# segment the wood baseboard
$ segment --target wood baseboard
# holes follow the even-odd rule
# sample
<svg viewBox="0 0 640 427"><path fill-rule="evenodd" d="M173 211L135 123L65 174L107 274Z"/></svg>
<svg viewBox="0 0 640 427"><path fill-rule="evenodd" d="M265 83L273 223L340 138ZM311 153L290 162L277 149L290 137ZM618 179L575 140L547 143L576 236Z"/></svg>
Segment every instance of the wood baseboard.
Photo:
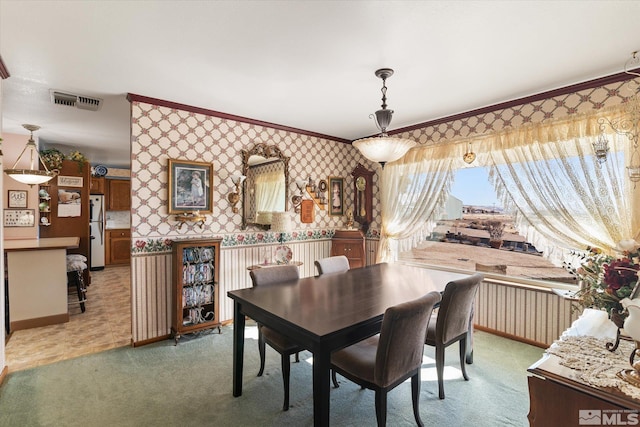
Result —
<svg viewBox="0 0 640 427"><path fill-rule="evenodd" d="M1 372L0 370L0 387L1 387L8 373L8 366L4 366L2 370Z"/></svg>
<svg viewBox="0 0 640 427"><path fill-rule="evenodd" d="M60 314L38 318L15 321L10 321L10 328L12 332L19 330L21 330L51 325L69 322L69 314L67 313Z"/></svg>
<svg viewBox="0 0 640 427"><path fill-rule="evenodd" d="M521 342L538 347L545 349L549 347L549 345L531 340L521 337L496 330L482 326L474 325L474 329L477 330L489 333L506 338Z"/></svg>

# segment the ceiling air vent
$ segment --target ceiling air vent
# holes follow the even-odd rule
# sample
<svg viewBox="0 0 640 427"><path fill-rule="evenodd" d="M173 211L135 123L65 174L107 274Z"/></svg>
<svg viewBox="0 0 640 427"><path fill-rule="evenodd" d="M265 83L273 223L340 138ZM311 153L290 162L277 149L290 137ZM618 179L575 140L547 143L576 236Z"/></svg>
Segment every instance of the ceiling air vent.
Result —
<svg viewBox="0 0 640 427"><path fill-rule="evenodd" d="M54 104L72 107L85 110L94 111L98 111L102 105L102 99L79 95L60 92L58 91L51 90L51 99Z"/></svg>

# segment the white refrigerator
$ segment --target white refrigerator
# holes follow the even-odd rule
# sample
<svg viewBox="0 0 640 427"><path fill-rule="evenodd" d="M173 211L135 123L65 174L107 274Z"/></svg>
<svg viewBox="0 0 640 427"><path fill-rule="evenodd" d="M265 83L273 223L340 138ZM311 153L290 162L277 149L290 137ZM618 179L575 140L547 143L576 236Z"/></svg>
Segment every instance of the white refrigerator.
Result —
<svg viewBox="0 0 640 427"><path fill-rule="evenodd" d="M104 226L105 216L104 195L90 195L90 270L99 270L104 269L105 263L105 231Z"/></svg>

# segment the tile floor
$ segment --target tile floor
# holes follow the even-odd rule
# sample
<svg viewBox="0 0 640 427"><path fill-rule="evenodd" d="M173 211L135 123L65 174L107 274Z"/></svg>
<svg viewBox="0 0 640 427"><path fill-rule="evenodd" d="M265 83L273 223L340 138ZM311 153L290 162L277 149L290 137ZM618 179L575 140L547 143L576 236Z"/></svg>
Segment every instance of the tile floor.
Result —
<svg viewBox="0 0 640 427"><path fill-rule="evenodd" d="M6 362L10 372L34 367L131 344L131 309L130 286L130 266L112 266L100 271L91 272L92 282L87 291L86 312L82 313L78 303L69 305L70 321L67 323L17 331L12 334L6 345L5 352ZM77 295L73 291L69 295L69 302L77 302Z"/></svg>

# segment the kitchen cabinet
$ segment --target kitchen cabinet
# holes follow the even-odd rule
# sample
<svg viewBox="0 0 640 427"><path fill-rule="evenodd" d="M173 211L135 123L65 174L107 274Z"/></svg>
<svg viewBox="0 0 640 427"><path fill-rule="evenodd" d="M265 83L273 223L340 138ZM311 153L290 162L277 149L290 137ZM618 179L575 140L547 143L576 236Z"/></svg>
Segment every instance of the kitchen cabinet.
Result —
<svg viewBox="0 0 640 427"><path fill-rule="evenodd" d="M129 229L112 229L106 231L105 263L107 265L129 264L131 255L131 234Z"/></svg>
<svg viewBox="0 0 640 427"><path fill-rule="evenodd" d="M90 184L90 194L105 194L105 178L103 177L91 177Z"/></svg>
<svg viewBox="0 0 640 427"><path fill-rule="evenodd" d="M221 239L190 239L186 240L175 240L172 244L172 269L173 273L172 288L173 303L172 316L172 334L177 344L178 340L182 334L196 332L206 329L217 328L220 333L219 309L219 279L220 249Z"/></svg>
<svg viewBox="0 0 640 427"><path fill-rule="evenodd" d="M112 211L120 211L125 210L130 211L131 201L130 180L123 180L107 179L107 190L106 194L107 200L107 210Z"/></svg>
<svg viewBox="0 0 640 427"><path fill-rule="evenodd" d="M365 249L365 241L363 233L359 230L336 230L332 241L331 252L331 256L345 255L349 261L350 268L358 268L366 266Z"/></svg>

